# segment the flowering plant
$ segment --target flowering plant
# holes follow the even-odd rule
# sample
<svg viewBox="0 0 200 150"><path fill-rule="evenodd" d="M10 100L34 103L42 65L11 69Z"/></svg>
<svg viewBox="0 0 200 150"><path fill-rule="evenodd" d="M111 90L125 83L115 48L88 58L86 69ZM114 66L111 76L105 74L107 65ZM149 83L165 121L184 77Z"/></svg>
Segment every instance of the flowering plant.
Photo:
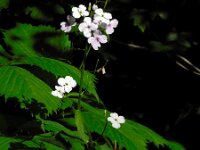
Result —
<svg viewBox="0 0 200 150"><path fill-rule="evenodd" d="M134 121L119 115L115 111L110 113L97 93L95 84L97 79L95 78L96 69L94 74L85 69L87 57L91 49L100 51L103 44L108 43L111 35L118 25L118 20L113 18L112 14L99 7L95 4L87 6L81 4L71 8L71 14L67 15L66 20L60 22L60 29L47 25L37 25L21 23L17 23L15 27L2 31L4 38L4 42L0 47L0 96L4 96L4 100L15 100L19 110L26 110L28 117L21 116L21 118L15 117L18 122L15 128L11 124L7 125L14 128L11 132L8 128L0 132L0 149L4 150L11 149L37 149L58 150L71 149L75 150L92 149L102 150L100 149L117 150L124 148L128 150L146 150L148 142L152 142L158 147L161 145L168 145L172 150L181 149L185 149L177 143L167 140L148 128ZM74 30L78 32L78 36L86 37L84 56L79 68L68 60L55 55L56 48L61 54L66 53L66 50L73 50L73 43L68 33ZM34 14L37 9L34 7L27 7L25 12L33 18L37 18L39 16ZM7 124L6 119L1 119L7 116L0 113L0 117L1 124ZM105 65L101 69L103 74L105 74ZM53 55L49 55L53 48ZM48 35L45 39L42 35ZM7 49L11 47L11 52ZM19 112L14 112L15 116ZM106 0L105 6L108 4ZM59 6L60 10L63 6Z"/></svg>

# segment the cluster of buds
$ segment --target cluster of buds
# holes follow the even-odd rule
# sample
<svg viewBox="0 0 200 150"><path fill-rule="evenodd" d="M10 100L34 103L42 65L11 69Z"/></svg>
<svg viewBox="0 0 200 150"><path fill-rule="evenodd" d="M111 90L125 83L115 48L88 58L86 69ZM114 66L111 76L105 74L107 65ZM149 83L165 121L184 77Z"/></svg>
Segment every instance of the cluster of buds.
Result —
<svg viewBox="0 0 200 150"><path fill-rule="evenodd" d="M57 97L59 98L63 98L65 93L69 93L77 84L75 80L70 76L66 76L65 78L59 78L57 82L58 82L58 86L55 86L55 89L57 89L51 92L52 95Z"/></svg>
<svg viewBox="0 0 200 150"><path fill-rule="evenodd" d="M118 20L116 19L112 19L112 17L111 13L107 12L104 12L102 8L98 8L98 6L94 4L93 5L91 10L90 8L91 6L87 9L85 5L80 4L78 7L73 7L72 10L72 16L68 15L67 17L67 21L66 22L62 22L60 23L61 27L61 30L65 32L70 32L73 26L79 25L78 26L78 28L81 33L87 38L88 43L92 46L94 50L97 50L102 46L100 45L108 42L108 36L114 32L114 28L116 28L118 24ZM77 23L76 21L78 20L81 19L81 23Z"/></svg>

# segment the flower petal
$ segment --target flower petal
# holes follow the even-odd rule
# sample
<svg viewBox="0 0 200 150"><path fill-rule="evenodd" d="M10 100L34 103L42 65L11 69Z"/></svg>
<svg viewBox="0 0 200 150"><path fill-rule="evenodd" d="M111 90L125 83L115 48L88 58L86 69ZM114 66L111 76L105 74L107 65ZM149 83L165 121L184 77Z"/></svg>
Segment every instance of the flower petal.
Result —
<svg viewBox="0 0 200 150"><path fill-rule="evenodd" d="M64 88L65 88L65 92L69 93L72 89L73 88L69 85L65 85Z"/></svg>
<svg viewBox="0 0 200 150"><path fill-rule="evenodd" d="M85 5L81 4L80 3L79 8L80 10L85 11L86 9Z"/></svg>
<svg viewBox="0 0 200 150"><path fill-rule="evenodd" d="M80 18L81 16L79 12L78 11L74 11L72 14L73 17L76 18Z"/></svg>
<svg viewBox="0 0 200 150"><path fill-rule="evenodd" d="M83 32L85 37L88 38L92 36L91 31L87 29L85 29L84 32Z"/></svg>
<svg viewBox="0 0 200 150"><path fill-rule="evenodd" d="M107 26L106 29L106 33L108 34L112 34L114 31L113 27L109 26Z"/></svg>
<svg viewBox="0 0 200 150"><path fill-rule="evenodd" d="M111 13L105 12L104 14L103 12L103 17L107 19L108 20L112 19L112 17Z"/></svg>
<svg viewBox="0 0 200 150"><path fill-rule="evenodd" d="M99 15L100 16L104 15L103 14L103 10L100 8L99 8L95 10L95 14Z"/></svg>
<svg viewBox="0 0 200 150"><path fill-rule="evenodd" d="M64 86L66 84L66 80L65 79L61 77L61 78L58 79L58 84L62 86Z"/></svg>
<svg viewBox="0 0 200 150"><path fill-rule="evenodd" d="M107 43L107 36L103 35L99 35L98 38L99 36L99 41L102 43Z"/></svg>
<svg viewBox="0 0 200 150"><path fill-rule="evenodd" d="M87 25L84 21L82 24L81 22L78 28L79 28L79 31L83 32L87 26Z"/></svg>
<svg viewBox="0 0 200 150"><path fill-rule="evenodd" d="M118 20L116 19L114 19L110 21L110 25L114 28L116 28L118 25Z"/></svg>
<svg viewBox="0 0 200 150"><path fill-rule="evenodd" d="M119 123L125 123L125 118L123 116L119 116L117 120L118 120Z"/></svg>
<svg viewBox="0 0 200 150"><path fill-rule="evenodd" d="M107 120L108 121L112 123L115 121L114 118L110 117L108 117Z"/></svg>
<svg viewBox="0 0 200 150"><path fill-rule="evenodd" d="M119 124L121 123L115 122L113 124L112 122L112 127L118 129L119 129L121 125Z"/></svg>
<svg viewBox="0 0 200 150"><path fill-rule="evenodd" d="M115 119L118 119L118 115L115 111L114 113L110 113L110 116Z"/></svg>

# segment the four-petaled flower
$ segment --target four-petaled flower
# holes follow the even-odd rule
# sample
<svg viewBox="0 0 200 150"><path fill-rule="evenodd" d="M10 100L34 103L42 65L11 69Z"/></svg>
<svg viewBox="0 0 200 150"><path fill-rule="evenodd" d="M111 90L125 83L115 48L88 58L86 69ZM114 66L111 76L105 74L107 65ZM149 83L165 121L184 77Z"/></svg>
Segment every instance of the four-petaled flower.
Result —
<svg viewBox="0 0 200 150"><path fill-rule="evenodd" d="M116 19L114 19L110 21L111 22L107 24L106 27L106 33L108 34L112 34L114 32L114 28L116 28L118 24L118 20Z"/></svg>
<svg viewBox="0 0 200 150"><path fill-rule="evenodd" d="M95 33L94 32L94 36L88 38L88 44L89 42L92 46L94 50L98 50L101 45L101 43L107 43L107 36Z"/></svg>
<svg viewBox="0 0 200 150"><path fill-rule="evenodd" d="M93 23L91 18L89 17L85 17L84 20L84 22L80 23L79 28L80 31L83 32L84 36L88 38L91 37L92 33L90 32L97 30L98 26L97 24Z"/></svg>
<svg viewBox="0 0 200 150"><path fill-rule="evenodd" d="M107 122L108 121L112 123L112 127L117 129L120 128L122 123L125 123L125 118L123 116L119 116L118 114L114 112L115 113L110 113L110 117L107 118Z"/></svg>
<svg viewBox="0 0 200 150"><path fill-rule="evenodd" d="M64 97L65 90L63 86L55 86L55 88L56 90L51 92L52 95L57 97L62 98Z"/></svg>
<svg viewBox="0 0 200 150"><path fill-rule="evenodd" d="M111 13L106 12L102 12L104 11L100 8L99 8L95 10L95 13L94 18L95 22L100 23L105 23L107 24L111 21L109 20L113 18L112 17Z"/></svg>
<svg viewBox="0 0 200 150"><path fill-rule="evenodd" d="M85 6L81 4L80 3L79 7L73 7L72 10L72 14L74 18L80 18L81 16L85 16L84 17L89 15L89 12L87 11Z"/></svg>
<svg viewBox="0 0 200 150"><path fill-rule="evenodd" d="M61 30L65 32L70 32L72 27L73 26L76 24L71 25L67 25L67 22L62 22L60 23L61 27Z"/></svg>
<svg viewBox="0 0 200 150"><path fill-rule="evenodd" d="M102 8L97 8L99 7L95 4L92 5L92 9L91 7L91 3L90 2L88 9L88 11L85 5L81 4L77 7L73 7L72 10L72 16L68 15L67 17L67 21L66 22L62 22L60 23L62 31L67 32L71 31L72 26L75 26L76 24L76 19L78 20L77 22L79 31L82 32L85 37L88 38L87 40L90 45L91 43L91 45L94 50L98 50L101 46L101 44L109 42L108 41L108 39L109 35L113 33L118 24L118 20L116 19L112 19L112 17L111 13L107 12L104 12ZM71 91L71 88L66 85L65 86L66 93Z"/></svg>
<svg viewBox="0 0 200 150"><path fill-rule="evenodd" d="M56 90L51 92L52 95L60 98L63 98L65 93L69 93L77 84L75 80L70 76L65 76L67 77L63 78L62 77L58 79L58 82L59 86L55 86L55 88Z"/></svg>

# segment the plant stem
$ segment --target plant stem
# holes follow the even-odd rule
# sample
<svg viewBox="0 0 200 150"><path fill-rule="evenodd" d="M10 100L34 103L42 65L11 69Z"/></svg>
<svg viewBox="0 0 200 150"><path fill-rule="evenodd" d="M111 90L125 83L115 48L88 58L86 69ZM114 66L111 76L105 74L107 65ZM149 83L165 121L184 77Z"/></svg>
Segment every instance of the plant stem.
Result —
<svg viewBox="0 0 200 150"><path fill-rule="evenodd" d="M110 0L106 0L104 6L104 10L106 8L109 1Z"/></svg>
<svg viewBox="0 0 200 150"><path fill-rule="evenodd" d="M83 87L82 89L83 84L82 86L83 82L84 72L85 71L86 59L90 51L91 47L90 45L89 48L87 44L86 47L83 59L81 64L79 68L80 70L81 68L81 72L80 85L79 93L78 106L79 111L81 106L80 105L83 93Z"/></svg>

